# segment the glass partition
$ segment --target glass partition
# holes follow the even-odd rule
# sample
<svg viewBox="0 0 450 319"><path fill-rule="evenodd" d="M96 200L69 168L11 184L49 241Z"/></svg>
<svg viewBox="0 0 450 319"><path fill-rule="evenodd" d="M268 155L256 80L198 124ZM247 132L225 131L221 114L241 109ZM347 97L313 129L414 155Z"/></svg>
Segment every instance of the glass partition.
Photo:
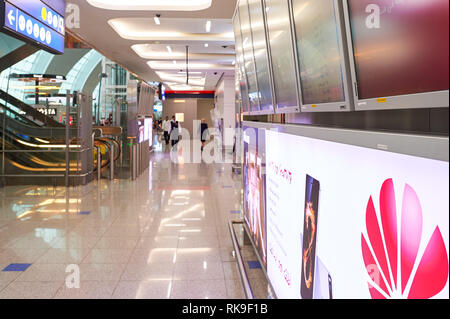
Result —
<svg viewBox="0 0 450 319"><path fill-rule="evenodd" d="M259 91L259 95L261 110L266 111L273 112L273 106L268 58L264 19L262 1L260 0L248 0L250 16L253 41L253 46Z"/></svg>
<svg viewBox="0 0 450 319"><path fill-rule="evenodd" d="M290 21L289 9L287 0L265 0L266 13L267 17L267 25L269 37L273 72L274 87L277 105L277 109L282 111L282 109L292 107L299 107L297 96L297 83L295 71L294 51Z"/></svg>
<svg viewBox="0 0 450 319"><path fill-rule="evenodd" d="M247 76L248 92L250 107L250 112L256 112L260 111L258 93L258 85L256 77L256 72L254 60L253 45L253 41L251 31L250 20L247 0L241 0L239 4L239 11L242 39L245 67L246 74Z"/></svg>

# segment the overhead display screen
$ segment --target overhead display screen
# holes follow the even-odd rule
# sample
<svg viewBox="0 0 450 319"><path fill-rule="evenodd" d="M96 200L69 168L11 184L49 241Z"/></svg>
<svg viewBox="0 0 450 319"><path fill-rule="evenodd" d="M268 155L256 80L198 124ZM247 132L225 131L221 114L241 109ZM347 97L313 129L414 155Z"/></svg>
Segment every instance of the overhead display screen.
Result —
<svg viewBox="0 0 450 319"><path fill-rule="evenodd" d="M400 1L384 0L348 0L358 85L358 99L366 99L449 90L449 0L404 0Z"/></svg>
<svg viewBox="0 0 450 319"><path fill-rule="evenodd" d="M267 272L272 286L279 299L332 299L449 298L448 270L449 228L449 163L445 162L332 142L266 130L267 199Z"/></svg>
<svg viewBox="0 0 450 319"><path fill-rule="evenodd" d="M261 0L248 0L253 40L253 45L256 67L261 110L272 111L273 107L269 70L268 57L266 42L262 4Z"/></svg>
<svg viewBox="0 0 450 319"><path fill-rule="evenodd" d="M336 15L335 1L325 0L293 0L293 8L296 36L296 42L299 62L301 85L303 104L306 105L337 102L345 102L345 95L342 60L341 51L341 37L338 31L338 23Z"/></svg>
<svg viewBox="0 0 450 319"><path fill-rule="evenodd" d="M250 112L256 112L260 111L259 102L258 84L257 84L255 64L254 62L253 45L249 13L247 2L247 0L240 0L239 5L239 9L241 28L242 38L242 42L244 57L244 63L247 79L247 84L249 100Z"/></svg>
<svg viewBox="0 0 450 319"><path fill-rule="evenodd" d="M242 103L243 113L248 113L249 109L249 103L247 87L244 63L244 55L242 45L242 38L240 28L242 27L240 26L239 9L234 18L233 23L235 39L236 57L236 67L238 79L239 81L240 91L242 99Z"/></svg>
<svg viewBox="0 0 450 319"><path fill-rule="evenodd" d="M244 145L243 181L244 189L244 217L253 240L264 267L266 267L267 254L266 231L266 191L265 193L266 181L265 144L265 132L256 128L251 128L243 127L244 135L243 134Z"/></svg>
<svg viewBox="0 0 450 319"><path fill-rule="evenodd" d="M265 0L266 7L267 23L270 45L276 101L278 110L289 107L298 107L296 77L294 67L295 63L294 59L292 37L289 15L289 9L287 0Z"/></svg>

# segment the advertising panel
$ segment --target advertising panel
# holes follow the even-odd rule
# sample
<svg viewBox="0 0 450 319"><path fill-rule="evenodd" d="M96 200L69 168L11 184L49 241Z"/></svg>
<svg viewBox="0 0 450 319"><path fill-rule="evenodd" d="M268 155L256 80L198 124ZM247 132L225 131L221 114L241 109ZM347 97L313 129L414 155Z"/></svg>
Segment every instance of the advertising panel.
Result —
<svg viewBox="0 0 450 319"><path fill-rule="evenodd" d="M421 298L449 298L448 274L449 218L449 163L445 162L282 133L266 130L267 191L267 271L272 286L278 298L294 299L301 298L310 299Z"/></svg>
<svg viewBox="0 0 450 319"><path fill-rule="evenodd" d="M244 128L244 133L243 137L244 143L244 162L243 166L244 190L244 218L252 237L254 243L264 267L266 267L267 252L266 243L266 199L265 191L266 183L264 142L265 138L264 130L259 130L256 128Z"/></svg>
<svg viewBox="0 0 450 319"><path fill-rule="evenodd" d="M144 121L143 119L139 119L138 121L137 119L137 127L138 133L137 135L138 139L138 143L143 143L145 140L145 128Z"/></svg>
<svg viewBox="0 0 450 319"><path fill-rule="evenodd" d="M152 133L153 135L153 119L151 118L145 118L144 123L144 141L150 140L150 145L152 145L153 138Z"/></svg>

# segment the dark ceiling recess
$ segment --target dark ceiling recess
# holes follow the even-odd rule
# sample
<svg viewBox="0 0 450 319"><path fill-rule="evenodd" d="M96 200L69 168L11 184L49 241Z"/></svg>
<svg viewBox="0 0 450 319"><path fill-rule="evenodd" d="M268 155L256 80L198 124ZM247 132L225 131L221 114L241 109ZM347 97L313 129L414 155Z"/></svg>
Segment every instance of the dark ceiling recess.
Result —
<svg viewBox="0 0 450 319"><path fill-rule="evenodd" d="M166 91L166 99L179 99L198 98L213 99L215 95L215 91Z"/></svg>

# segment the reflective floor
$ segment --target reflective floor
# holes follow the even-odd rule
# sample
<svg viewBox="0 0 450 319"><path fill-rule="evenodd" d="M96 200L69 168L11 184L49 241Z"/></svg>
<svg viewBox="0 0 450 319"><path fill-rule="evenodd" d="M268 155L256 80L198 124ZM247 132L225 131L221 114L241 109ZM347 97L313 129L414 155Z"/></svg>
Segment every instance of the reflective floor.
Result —
<svg viewBox="0 0 450 319"><path fill-rule="evenodd" d="M231 165L207 164L173 164L168 154L159 148L151 157L150 169L135 181L122 180L94 182L88 186L71 189L67 191L63 188L25 186L0 188L0 298L124 298L227 299L244 298L240 277L233 254L233 249L227 221L242 218L240 214L241 178L232 174ZM267 284L261 269L247 269L256 298L267 298ZM247 261L256 260L252 250L248 247L242 250ZM73 288L77 273L75 269L79 269L80 288Z"/></svg>

